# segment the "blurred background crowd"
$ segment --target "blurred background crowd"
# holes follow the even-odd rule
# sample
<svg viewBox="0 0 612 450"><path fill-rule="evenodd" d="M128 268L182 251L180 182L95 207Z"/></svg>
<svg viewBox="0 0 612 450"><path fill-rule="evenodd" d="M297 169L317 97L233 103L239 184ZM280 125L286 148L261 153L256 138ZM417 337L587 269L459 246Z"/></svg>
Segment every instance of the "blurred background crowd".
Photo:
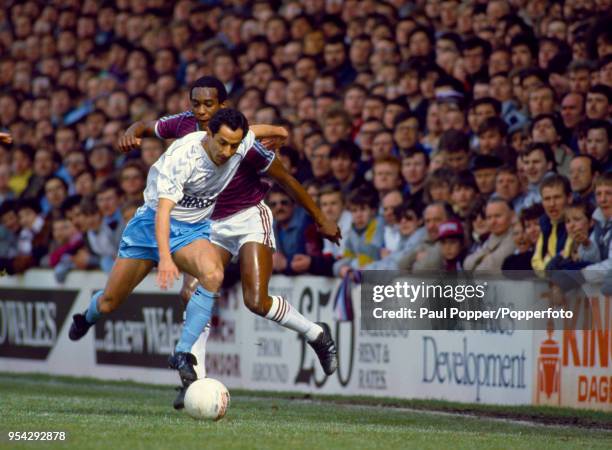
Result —
<svg viewBox="0 0 612 450"><path fill-rule="evenodd" d="M276 273L344 276L355 268L468 271L514 269L536 271L569 268L585 279L601 281L612 265L610 252L612 236L612 25L610 0L447 0L409 1L301 0L270 1L248 0L200 1L193 0L39 1L4 1L0 14L0 130L11 134L13 142L0 144L0 266L12 275L36 266L51 267L61 282L71 269L110 269L123 227L141 203L148 169L170 143L154 138L144 139L139 150L124 154L117 151L117 142L129 125L139 120L152 120L190 110L189 85L202 76L213 75L224 83L231 103L253 123L275 123L289 128L289 143L276 151L285 166L304 184L328 217L339 222L345 239L339 248L321 240L305 213L281 190L273 186L267 198L274 215L278 248L273 262Z"/></svg>

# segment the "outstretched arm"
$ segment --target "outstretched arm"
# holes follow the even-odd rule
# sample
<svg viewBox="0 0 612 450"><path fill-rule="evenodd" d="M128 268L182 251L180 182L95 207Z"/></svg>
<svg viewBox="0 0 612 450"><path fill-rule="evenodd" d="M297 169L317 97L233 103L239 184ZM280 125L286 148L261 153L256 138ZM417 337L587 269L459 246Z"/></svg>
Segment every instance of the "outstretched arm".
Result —
<svg viewBox="0 0 612 450"><path fill-rule="evenodd" d="M334 243L339 244L340 239L342 238L340 230L337 224L326 219L322 212L299 182L290 174L286 171L279 159L275 157L267 171L269 176L285 189L288 194L292 196L297 203L304 207L314 220L320 233L327 239Z"/></svg>
<svg viewBox="0 0 612 450"><path fill-rule="evenodd" d="M126 153L140 146L142 137L155 137L155 125L156 121L150 121L140 120L130 126L119 140L118 147L120 151Z"/></svg>
<svg viewBox="0 0 612 450"><path fill-rule="evenodd" d="M272 149L277 149L286 143L288 136L287 130L283 127L263 124L258 124L256 125L252 125L248 128L254 133L256 138L266 147Z"/></svg>

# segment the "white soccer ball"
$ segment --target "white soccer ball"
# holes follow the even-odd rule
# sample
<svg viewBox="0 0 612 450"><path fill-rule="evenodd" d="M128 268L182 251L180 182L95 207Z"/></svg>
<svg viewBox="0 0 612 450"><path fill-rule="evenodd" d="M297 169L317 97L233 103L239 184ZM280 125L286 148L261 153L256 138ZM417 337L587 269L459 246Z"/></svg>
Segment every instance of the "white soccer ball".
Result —
<svg viewBox="0 0 612 450"><path fill-rule="evenodd" d="M206 419L219 420L224 417L230 402L230 395L226 387L220 381L210 378L206 378L197 380L190 385L186 392L184 400L185 412L195 419L202 420Z"/></svg>

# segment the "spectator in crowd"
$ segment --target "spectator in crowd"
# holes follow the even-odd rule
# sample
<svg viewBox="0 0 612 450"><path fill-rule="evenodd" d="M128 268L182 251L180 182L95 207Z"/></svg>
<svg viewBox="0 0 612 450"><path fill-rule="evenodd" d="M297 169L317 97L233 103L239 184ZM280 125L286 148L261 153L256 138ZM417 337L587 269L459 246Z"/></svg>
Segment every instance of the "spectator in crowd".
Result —
<svg viewBox="0 0 612 450"><path fill-rule="evenodd" d="M497 117L489 117L480 124L477 130L478 140L479 144L478 149L479 154L503 156L506 152L503 149L507 134L507 126L504 121Z"/></svg>
<svg viewBox="0 0 612 450"><path fill-rule="evenodd" d="M47 149L42 149L42 148L36 151L34 158L32 175L29 179L28 183L25 189L20 195L24 198L33 198L40 201L44 194L44 186L46 179L55 173L59 167L59 161L56 153ZM48 210L48 205L45 203L41 204L45 210Z"/></svg>
<svg viewBox="0 0 612 450"><path fill-rule="evenodd" d="M75 177L75 194L80 195L84 197L94 195L95 187L95 176L92 170L85 169L77 174Z"/></svg>
<svg viewBox="0 0 612 450"><path fill-rule="evenodd" d="M419 140L419 125L417 117L413 114L407 111L396 116L393 125L394 132L393 137L397 152L401 154L416 147L420 147Z"/></svg>
<svg viewBox="0 0 612 450"><path fill-rule="evenodd" d="M527 277L533 275L531 264L531 260L533 256L533 244L527 235L525 228L523 215L522 214L519 221L515 219L512 228L512 234L515 250L513 253L505 258L502 264L502 271L511 278L518 279ZM514 273L518 271L520 273Z"/></svg>
<svg viewBox="0 0 612 450"><path fill-rule="evenodd" d="M126 201L143 201L143 193L146 183L146 179L147 175L142 163L138 161L130 161L125 164L122 167L119 174L120 186Z"/></svg>
<svg viewBox="0 0 612 450"><path fill-rule="evenodd" d="M469 169L470 157L471 157L468 136L461 132L454 130L448 130L441 135L439 147L441 151L445 154L446 164L448 167L456 173Z"/></svg>
<svg viewBox="0 0 612 450"><path fill-rule="evenodd" d="M5 200L10 200L15 198L15 194L10 187L10 178L11 170L9 165L5 163L0 163L0 206Z"/></svg>
<svg viewBox="0 0 612 450"><path fill-rule="evenodd" d="M584 118L584 109L585 105L584 96L578 93L572 92L568 92L563 98L561 102L561 110L560 112L563 124L567 131L564 143L575 151L577 150L577 143L574 136L576 127Z"/></svg>
<svg viewBox="0 0 612 450"><path fill-rule="evenodd" d="M99 211L102 215L103 222L112 230L115 235L115 239L119 242L122 231L125 225L121 216L120 205L122 197L122 192L120 187L113 179L109 179L102 184L96 192L95 198Z"/></svg>
<svg viewBox="0 0 612 450"><path fill-rule="evenodd" d="M380 201L388 193L401 187L401 164L397 158L391 156L386 158L382 158L375 161L372 168L373 179L372 179L374 187L378 193Z"/></svg>
<svg viewBox="0 0 612 450"><path fill-rule="evenodd" d="M273 258L273 263L274 271L288 274L292 273L291 264L293 256L299 254L306 254L305 243L303 237L308 224L304 210L295 206L293 199L281 189L275 186L268 194L267 204L272 210L274 221L274 229L277 248Z"/></svg>
<svg viewBox="0 0 612 450"><path fill-rule="evenodd" d="M526 151L521 155L521 159L526 178L528 183L527 190L519 201L519 209L521 210L536 203L541 203L542 199L541 194L541 185L547 175L555 170L555 161L553 152L548 144L540 143L534 143L528 147Z"/></svg>
<svg viewBox="0 0 612 450"><path fill-rule="evenodd" d="M594 158L599 165L602 173L606 173L612 171L612 126L609 121L601 120L594 120L587 123L586 146L586 153Z"/></svg>
<svg viewBox="0 0 612 450"><path fill-rule="evenodd" d="M447 272L457 272L463 269L462 265L465 257L465 237L463 228L461 222L457 220L450 220L439 225L438 232L438 240L440 247L440 251L443 262L443 269Z"/></svg>
<svg viewBox="0 0 612 450"><path fill-rule="evenodd" d="M590 88L586 96L586 115L589 120L604 120L609 119L612 112L612 89L611 87L599 84Z"/></svg>
<svg viewBox="0 0 612 450"><path fill-rule="evenodd" d="M441 168L428 175L424 188L424 196L423 198L426 204L437 201L450 202L451 188L453 181L455 177L455 173L445 168Z"/></svg>
<svg viewBox="0 0 612 450"><path fill-rule="evenodd" d="M576 201L566 206L565 216L565 220L568 236L571 240L572 244L561 253L561 258L572 262L572 268L577 268L577 263L586 266L591 262L582 261L583 255L580 254L579 249L580 246L588 246L591 229L592 217L594 210L593 206L587 201ZM600 258L594 258L596 263Z"/></svg>
<svg viewBox="0 0 612 450"><path fill-rule="evenodd" d="M375 193L369 189L363 187L351 192L347 200L348 208L352 217L352 226L349 232L345 237L345 249L343 258L336 262L333 268L334 274L344 277L352 270L359 269L372 262L380 259L384 241L384 228L380 220L376 218L378 207L378 200Z"/></svg>
<svg viewBox="0 0 612 450"><path fill-rule="evenodd" d="M136 212L144 203L144 201L139 199L134 199L128 201L122 205L121 210L121 215L124 223L126 224L132 219Z"/></svg>
<svg viewBox="0 0 612 450"><path fill-rule="evenodd" d="M65 266L69 269L71 261L71 254L83 245L82 236L71 221L66 217L60 214L56 213L52 223L52 235L53 239L49 247L49 252L42 265L56 269L55 272L56 279L60 282L64 281L69 270L64 270Z"/></svg>
<svg viewBox="0 0 612 450"><path fill-rule="evenodd" d="M486 197L490 196L495 190L495 181L498 169L503 163L500 159L492 155L483 155L479 154L473 158L471 170L473 172L476 185L480 194Z"/></svg>
<svg viewBox="0 0 612 450"><path fill-rule="evenodd" d="M333 264L344 256L344 240L340 245L336 245L326 240L323 240L317 232L315 224L310 224L306 229L304 238L306 250L306 254L298 254L294 255L291 261L291 268L295 274L308 273L316 275L333 276ZM319 193L319 204L323 213L328 220L338 223L343 237L349 234L351 227L351 216L349 212L344 209L344 197L342 192L338 187L333 184L323 185Z"/></svg>
<svg viewBox="0 0 612 450"><path fill-rule="evenodd" d="M556 169L558 173L565 176L569 176L569 166L573 153L568 147L561 143L561 127L554 115L550 114L541 114L533 118L531 125L531 138L533 143L545 143L551 146L554 153L556 165Z"/></svg>
<svg viewBox="0 0 612 450"><path fill-rule="evenodd" d="M31 256L37 264L46 253L49 231L45 226L45 221L41 213L41 209L38 200L33 199L23 199L18 203L17 208L20 230L17 243L17 255L22 256Z"/></svg>
<svg viewBox="0 0 612 450"><path fill-rule="evenodd" d="M422 226L423 222L420 216L423 213L410 203L405 203L395 208L395 219L398 225L398 230L400 235L400 239L396 250L388 254L378 261L371 263L364 268L368 270L398 270L400 261L422 244L426 236L426 229Z"/></svg>
<svg viewBox="0 0 612 450"><path fill-rule="evenodd" d="M72 257L73 268L82 270L91 269L100 269L107 273L111 270L115 258L118 250L121 234L117 232L118 228L112 229L109 224L105 221L105 217L99 208L96 199L91 197L84 197L79 205L78 211L75 218L75 225L84 236L86 246L80 248Z"/></svg>
<svg viewBox="0 0 612 450"><path fill-rule="evenodd" d="M540 219L540 225L541 231L537 241L532 260L532 267L538 276L543 276L546 268L551 259L558 255L563 253L568 254L572 244L572 239L568 237L565 222L565 212L566 208L571 202L571 187L568 179L560 175L555 174L545 179L541 186L541 193L542 203L545 214Z"/></svg>
<svg viewBox="0 0 612 450"><path fill-rule="evenodd" d="M398 190L388 191L381 199L382 221L384 228L384 240L383 248L381 252L381 256L384 257L398 249L401 236L398 227L398 223L396 220L395 210L401 205L403 200L401 192Z"/></svg>
<svg viewBox="0 0 612 450"><path fill-rule="evenodd" d="M451 188L450 202L456 215L462 219L466 218L473 202L478 194L478 187L473 174L469 171L462 171L454 179Z"/></svg>
<svg viewBox="0 0 612 450"><path fill-rule="evenodd" d="M21 255L21 262L20 264L18 253L18 239L20 232L20 227L19 218L17 212L17 201L13 200L7 200L0 205L0 266L10 274L20 273L33 264L33 258L29 255Z"/></svg>
<svg viewBox="0 0 612 450"><path fill-rule="evenodd" d="M406 152L403 156L401 162L401 172L403 180L405 184L404 193L408 195L412 203L416 208L421 209L424 207L424 198L423 200L424 186L428 172L429 162L429 156L423 149L413 149Z"/></svg>
<svg viewBox="0 0 612 450"><path fill-rule="evenodd" d="M497 199L493 198L488 201L486 208L486 220L490 234L488 239L484 242L481 248L467 256L463 266L466 270L476 272L499 272L505 259L514 252L515 248L511 229L514 216L514 212L508 202L502 199Z"/></svg>
<svg viewBox="0 0 612 450"><path fill-rule="evenodd" d="M568 69L569 79L569 84L570 92L581 95L586 95L589 90L591 82L591 76L592 66L588 61L580 60L576 60L571 63Z"/></svg>
<svg viewBox="0 0 612 450"><path fill-rule="evenodd" d="M521 183L516 169L512 166L502 166L497 171L495 178L495 190L492 196L501 198L507 201L514 209L517 213L517 201L521 194Z"/></svg>
<svg viewBox="0 0 612 450"><path fill-rule="evenodd" d="M449 204L444 202L435 202L426 207L423 215L424 219L424 224L427 234L422 243L403 257L398 263L399 269L414 272L426 270L440 270L442 267L442 258L439 245L437 242L438 230L440 224L453 218L453 213Z"/></svg>
<svg viewBox="0 0 612 450"><path fill-rule="evenodd" d="M51 176L44 182L44 202L47 207L47 212L46 217L50 217L54 214L60 214L60 211L62 204L68 195L68 185L63 179L57 176Z"/></svg>
<svg viewBox="0 0 612 450"><path fill-rule="evenodd" d="M581 270L581 275L587 282L596 283L601 283L608 277L612 266L612 174L606 173L599 176L595 183L595 188L597 204L597 208L593 214L594 227L592 232L588 239L584 239L580 245L579 250L579 256L583 260L596 262L587 266Z"/></svg>
<svg viewBox="0 0 612 450"><path fill-rule="evenodd" d="M540 220L545 211L540 203L532 205L532 206L521 211L520 216L526 236L532 247L535 247L541 232Z"/></svg>
<svg viewBox="0 0 612 450"><path fill-rule="evenodd" d="M332 146L329 155L331 171L334 178L340 185L343 194L347 195L355 188L363 184L363 178L357 173L357 169L360 158L360 150L358 146L352 142L347 140L341 140Z"/></svg>
<svg viewBox="0 0 612 450"><path fill-rule="evenodd" d="M595 202L594 181L600 173L599 164L596 159L589 155L581 154L583 155L575 155L570 162L569 179L573 197L573 201L585 200L595 207Z"/></svg>
<svg viewBox="0 0 612 450"><path fill-rule="evenodd" d="M314 148L310 159L313 178L318 184L325 184L333 181L333 177L330 164L330 152L331 148L329 144L322 142Z"/></svg>

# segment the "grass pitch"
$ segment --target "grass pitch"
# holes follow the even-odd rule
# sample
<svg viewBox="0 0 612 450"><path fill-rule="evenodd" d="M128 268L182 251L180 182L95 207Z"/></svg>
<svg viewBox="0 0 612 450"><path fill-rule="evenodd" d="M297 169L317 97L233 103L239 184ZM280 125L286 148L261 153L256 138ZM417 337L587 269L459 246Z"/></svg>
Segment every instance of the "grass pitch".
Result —
<svg viewBox="0 0 612 450"><path fill-rule="evenodd" d="M502 421L488 418L410 410L389 406L352 405L335 401L307 401L292 399L286 394L272 395L234 390L227 416L219 422L197 422L183 413L174 411L171 405L175 394L172 388L131 383L102 382L89 379L32 375L0 374L0 448L115 449L284 449L411 449L510 449L611 448L612 432L608 430L536 425ZM7 431L67 431L67 439L62 442L8 442ZM593 413L594 423L612 427L612 414Z"/></svg>

